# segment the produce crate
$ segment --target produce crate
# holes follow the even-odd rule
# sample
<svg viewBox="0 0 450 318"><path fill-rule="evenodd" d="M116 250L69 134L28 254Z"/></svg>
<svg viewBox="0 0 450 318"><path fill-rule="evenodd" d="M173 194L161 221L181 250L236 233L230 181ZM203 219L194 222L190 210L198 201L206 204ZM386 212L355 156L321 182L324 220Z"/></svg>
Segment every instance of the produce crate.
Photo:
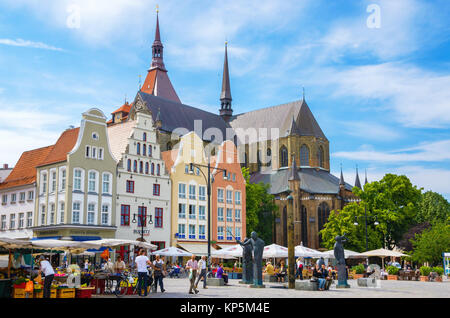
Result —
<svg viewBox="0 0 450 318"><path fill-rule="evenodd" d="M85 288L77 288L76 291L76 298L91 298L91 296L95 289L94 287L89 287Z"/></svg>
<svg viewBox="0 0 450 318"><path fill-rule="evenodd" d="M103 279L92 279L90 282L90 286L93 287L95 287L94 294L103 294L105 289L105 280Z"/></svg>
<svg viewBox="0 0 450 318"><path fill-rule="evenodd" d="M59 288L61 289L57 289L57 298L75 298L75 288Z"/></svg>
<svg viewBox="0 0 450 318"><path fill-rule="evenodd" d="M25 289L26 285L25 281L24 283L18 284L14 284L14 288L21 289Z"/></svg>
<svg viewBox="0 0 450 318"><path fill-rule="evenodd" d="M14 288L13 291L13 298L26 298L26 296L25 289L23 288Z"/></svg>
<svg viewBox="0 0 450 318"><path fill-rule="evenodd" d="M51 298L57 298L57 288L51 288L50 297Z"/></svg>
<svg viewBox="0 0 450 318"><path fill-rule="evenodd" d="M35 289L33 294L33 298L43 298L43 289Z"/></svg>

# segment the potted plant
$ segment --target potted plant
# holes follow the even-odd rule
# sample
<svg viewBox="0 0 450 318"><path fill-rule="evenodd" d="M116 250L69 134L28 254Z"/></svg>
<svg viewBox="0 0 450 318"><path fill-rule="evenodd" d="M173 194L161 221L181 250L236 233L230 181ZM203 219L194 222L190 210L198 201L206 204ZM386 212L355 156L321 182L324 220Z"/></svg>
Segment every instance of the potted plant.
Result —
<svg viewBox="0 0 450 318"><path fill-rule="evenodd" d="M420 281L427 281L429 280L428 277L432 270L431 267L427 266L423 266L419 268L421 276L420 277Z"/></svg>
<svg viewBox="0 0 450 318"><path fill-rule="evenodd" d="M438 282L442 282L442 276L444 273L444 269L441 267L437 266L432 268L432 272L435 272L437 275L437 277L435 277L435 281Z"/></svg>
<svg viewBox="0 0 450 318"><path fill-rule="evenodd" d="M398 268L394 266L388 266L386 269L388 273L388 275L387 279L390 280L398 280L398 276L399 268Z"/></svg>
<svg viewBox="0 0 450 318"><path fill-rule="evenodd" d="M355 266L354 265L351 269L356 273L353 275L354 279L363 278L364 276L365 269L363 264L359 264Z"/></svg>

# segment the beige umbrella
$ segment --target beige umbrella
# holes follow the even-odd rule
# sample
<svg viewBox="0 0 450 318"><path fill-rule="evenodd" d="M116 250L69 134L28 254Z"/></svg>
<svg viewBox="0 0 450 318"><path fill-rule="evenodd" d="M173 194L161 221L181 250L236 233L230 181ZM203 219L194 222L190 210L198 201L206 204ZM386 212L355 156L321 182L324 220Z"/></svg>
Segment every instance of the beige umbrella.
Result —
<svg viewBox="0 0 450 318"><path fill-rule="evenodd" d="M396 257L409 256L407 255L396 251L380 248L382 249L380 249L369 251L360 254L369 257L381 257L382 259L382 267L384 270L384 258L389 257Z"/></svg>

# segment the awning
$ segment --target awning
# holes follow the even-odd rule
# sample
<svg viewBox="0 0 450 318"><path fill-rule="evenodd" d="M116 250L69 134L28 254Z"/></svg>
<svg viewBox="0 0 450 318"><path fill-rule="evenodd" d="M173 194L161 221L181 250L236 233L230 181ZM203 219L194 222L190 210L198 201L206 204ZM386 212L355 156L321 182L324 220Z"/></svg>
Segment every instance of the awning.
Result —
<svg viewBox="0 0 450 318"><path fill-rule="evenodd" d="M208 245L203 243L198 244L178 243L177 245L183 249L184 249L189 252L196 255L197 256L203 256L203 255L207 256L208 252ZM215 251L214 247L212 245L211 248L211 252Z"/></svg>

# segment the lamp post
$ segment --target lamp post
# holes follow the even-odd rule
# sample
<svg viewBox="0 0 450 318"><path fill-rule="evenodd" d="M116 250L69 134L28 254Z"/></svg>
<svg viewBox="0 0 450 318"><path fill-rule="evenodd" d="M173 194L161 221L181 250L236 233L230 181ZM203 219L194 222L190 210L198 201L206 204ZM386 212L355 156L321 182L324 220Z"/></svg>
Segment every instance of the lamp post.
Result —
<svg viewBox="0 0 450 318"><path fill-rule="evenodd" d="M294 199L292 195L292 191L290 189L287 199L289 203L288 216L287 214L288 231L287 236L288 234L288 286L290 290L295 288L295 257L294 234L294 221L293 217L294 213Z"/></svg>
<svg viewBox="0 0 450 318"><path fill-rule="evenodd" d="M194 167L198 168L198 169L202 174L204 178L207 183L207 193L208 199L207 203L208 223L208 272L212 271L211 270L211 237L211 185L214 180L211 180L211 177L213 177L221 171L227 174L227 170L216 167L217 172L212 176L211 169L210 159L208 156L208 161L207 165L198 164L190 163L189 166L189 173L194 175ZM201 168L207 168L207 175L203 172Z"/></svg>
<svg viewBox="0 0 450 318"><path fill-rule="evenodd" d="M136 215L138 219L141 227L141 241L144 242L144 237L143 239L144 233L144 228L146 225L146 221L147 213L146 208L144 205L144 203L141 203L143 204L139 207L141 213L138 211L137 215L136 213L133 214L133 218L132 222L135 223L137 222L136 217ZM150 225L153 224L152 217L152 215L149 215L149 220L148 224ZM145 215L144 213L145 210Z"/></svg>
<svg viewBox="0 0 450 318"><path fill-rule="evenodd" d="M365 215L364 213L365 228L366 246L366 251L368 251L368 219L372 219L367 216L366 204L364 207L364 209ZM375 226L378 226L379 224L378 219L377 221L377 216L375 216L374 223ZM355 216L355 220L354 225L357 226L359 225L357 221L357 216Z"/></svg>

